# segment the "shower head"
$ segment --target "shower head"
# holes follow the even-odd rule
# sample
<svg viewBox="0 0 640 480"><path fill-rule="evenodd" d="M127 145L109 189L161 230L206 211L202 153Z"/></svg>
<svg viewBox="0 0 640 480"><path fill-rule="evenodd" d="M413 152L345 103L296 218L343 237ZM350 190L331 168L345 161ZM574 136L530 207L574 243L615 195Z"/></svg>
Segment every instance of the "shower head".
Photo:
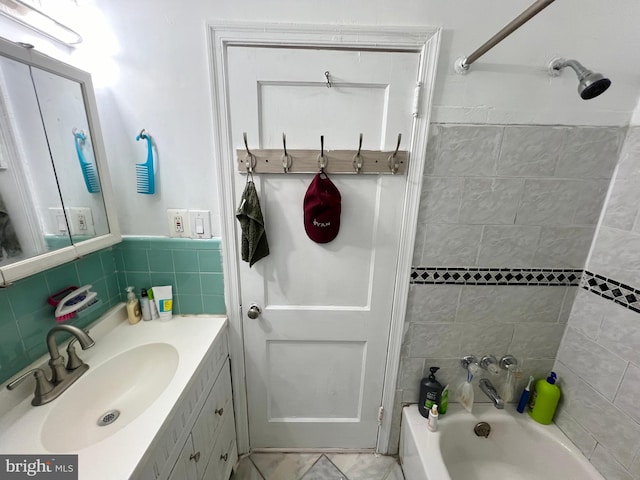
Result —
<svg viewBox="0 0 640 480"><path fill-rule="evenodd" d="M555 58L549 65L548 71L551 76L558 76L563 68L568 67L572 68L577 74L579 82L578 91L582 99L587 100L598 96L608 89L611 84L611 80L598 73L594 73L575 60L566 60L562 58Z"/></svg>

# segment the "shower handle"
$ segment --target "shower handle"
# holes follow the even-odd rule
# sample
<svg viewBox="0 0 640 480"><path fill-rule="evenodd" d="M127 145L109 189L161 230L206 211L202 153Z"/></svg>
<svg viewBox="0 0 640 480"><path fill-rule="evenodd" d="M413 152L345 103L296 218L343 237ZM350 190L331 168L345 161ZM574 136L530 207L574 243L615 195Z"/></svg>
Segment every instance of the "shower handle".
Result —
<svg viewBox="0 0 640 480"><path fill-rule="evenodd" d="M257 304L253 303L255 304L251 304L248 310L247 314L250 319L256 319L260 316L261 312L261 309Z"/></svg>

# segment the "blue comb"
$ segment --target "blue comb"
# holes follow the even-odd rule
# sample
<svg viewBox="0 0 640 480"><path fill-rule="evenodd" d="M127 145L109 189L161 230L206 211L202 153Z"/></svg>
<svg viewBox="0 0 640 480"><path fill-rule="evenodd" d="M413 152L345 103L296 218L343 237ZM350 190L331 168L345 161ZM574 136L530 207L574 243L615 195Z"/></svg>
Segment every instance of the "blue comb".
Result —
<svg viewBox="0 0 640 480"><path fill-rule="evenodd" d="M155 194L155 181L153 155L153 146L151 136L146 133L144 128L136 138L136 142L142 139L147 139L147 157L146 162L142 163L136 164L136 175L137 193L146 194Z"/></svg>
<svg viewBox="0 0 640 480"><path fill-rule="evenodd" d="M86 187L89 193L100 193L100 183L96 169L93 163L87 161L84 155L82 147L85 145L86 137L84 131L74 128L72 131L74 138L76 150Z"/></svg>

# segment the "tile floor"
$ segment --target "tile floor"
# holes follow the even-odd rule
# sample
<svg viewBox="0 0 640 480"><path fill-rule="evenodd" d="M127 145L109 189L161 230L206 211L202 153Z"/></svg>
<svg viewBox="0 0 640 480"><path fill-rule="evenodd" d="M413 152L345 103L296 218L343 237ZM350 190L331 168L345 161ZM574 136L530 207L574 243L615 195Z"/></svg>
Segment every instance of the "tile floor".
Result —
<svg viewBox="0 0 640 480"><path fill-rule="evenodd" d="M241 460L237 470L230 480L404 480L402 471L395 457L378 455L367 453L358 454L342 453L254 453Z"/></svg>

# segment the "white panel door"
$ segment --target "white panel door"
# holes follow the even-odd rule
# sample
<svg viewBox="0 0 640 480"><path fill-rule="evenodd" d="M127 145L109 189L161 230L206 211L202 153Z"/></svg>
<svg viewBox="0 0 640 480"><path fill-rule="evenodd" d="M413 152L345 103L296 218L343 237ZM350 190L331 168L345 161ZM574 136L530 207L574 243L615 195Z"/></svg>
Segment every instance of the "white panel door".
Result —
<svg viewBox="0 0 640 480"><path fill-rule="evenodd" d="M251 267L242 262L240 273L250 437L251 447L344 448L375 448L378 430L378 412L381 402L406 180L405 175L331 175L342 196L341 228L337 238L327 244L316 244L306 236L303 223L303 197L314 175L308 174L255 174L271 253ZM405 140L402 148L407 148L412 128L412 103L420 59L417 52L360 51L344 49L273 48L230 46L227 59L230 120L234 147L243 148L242 132L247 132L250 148L281 148L282 132L287 134L287 147L320 149L320 134L325 136L325 149L357 149L359 133L364 133L363 149L393 150L399 132ZM250 305L259 304L263 314L252 320L246 315ZM246 176L236 173L236 202L243 189ZM331 87L327 87L325 72L329 72Z"/></svg>

